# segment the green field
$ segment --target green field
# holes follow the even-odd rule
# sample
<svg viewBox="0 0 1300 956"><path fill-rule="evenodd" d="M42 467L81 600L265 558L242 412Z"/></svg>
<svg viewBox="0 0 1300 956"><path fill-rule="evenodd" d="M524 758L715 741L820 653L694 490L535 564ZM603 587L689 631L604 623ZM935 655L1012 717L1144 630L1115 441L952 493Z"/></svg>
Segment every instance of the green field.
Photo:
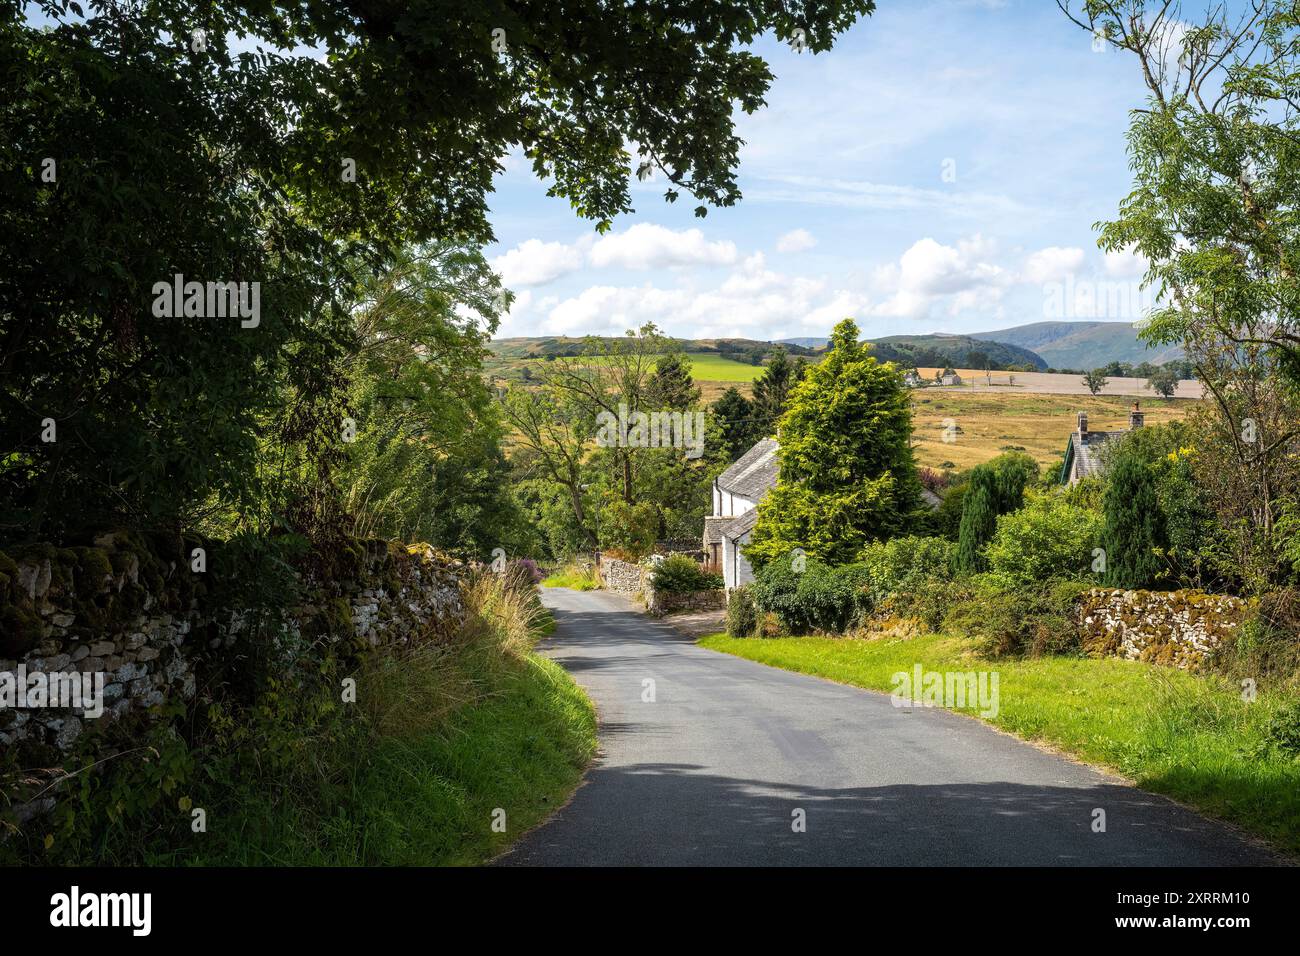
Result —
<svg viewBox="0 0 1300 956"><path fill-rule="evenodd" d="M706 354L687 355L691 362L692 376L696 381L753 382L762 372L764 367L734 361L718 355Z"/></svg>
<svg viewBox="0 0 1300 956"><path fill-rule="evenodd" d="M763 370L763 366L757 366L732 360L721 355L708 353L686 353L691 366L692 378L698 382L719 382L748 383L759 377Z"/></svg>

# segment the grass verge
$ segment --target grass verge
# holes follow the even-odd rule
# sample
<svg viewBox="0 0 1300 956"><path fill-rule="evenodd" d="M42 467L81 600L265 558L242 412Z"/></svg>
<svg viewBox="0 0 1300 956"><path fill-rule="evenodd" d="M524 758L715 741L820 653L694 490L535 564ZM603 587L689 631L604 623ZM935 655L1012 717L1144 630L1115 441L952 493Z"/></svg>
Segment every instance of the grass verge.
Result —
<svg viewBox="0 0 1300 956"><path fill-rule="evenodd" d="M531 594L515 593L489 574L472 585L466 600L472 611L464 631L451 647L422 649L403 659L385 661L365 672L357 686L358 703L365 709L368 733L351 737L340 751L305 753L303 758L320 767L315 786L301 792L276 792L264 787L240 796L230 838L222 837L192 862L244 865L472 865L490 859L566 801L596 749L596 718L590 701L561 667L531 652L550 620Z"/></svg>
<svg viewBox="0 0 1300 956"><path fill-rule="evenodd" d="M999 711L989 722L1026 739L1042 742L1120 773L1146 789L1172 797L1253 832L1289 852L1300 853L1300 760L1272 748L1269 727L1288 703L1285 693L1261 693L1254 702L1245 702L1229 681L1130 661L1064 657L989 660L978 657L961 637L931 635L908 640L823 638L736 639L720 634L701 639L701 646L778 667L864 688L893 691L892 675L920 664L928 671L996 671L999 675ZM964 709L975 716L976 706Z"/></svg>
<svg viewBox="0 0 1300 956"><path fill-rule="evenodd" d="M538 637L555 626L531 582L482 573L464 587L466 618L454 633L417 644L400 656L367 656L357 670L342 673L331 659L301 655L304 673L268 675L249 704L213 700L171 722L158 721L143 744L107 764L105 773L69 776L63 800L47 819L0 834L0 863L72 863L80 865L278 866L467 865L485 862L566 801L596 749L596 717L590 700L560 667L532 652Z"/></svg>
<svg viewBox="0 0 1300 956"><path fill-rule="evenodd" d="M561 587L581 591L589 591L599 588L594 569L590 568L585 569L575 565L569 565L546 578L540 583L546 587Z"/></svg>

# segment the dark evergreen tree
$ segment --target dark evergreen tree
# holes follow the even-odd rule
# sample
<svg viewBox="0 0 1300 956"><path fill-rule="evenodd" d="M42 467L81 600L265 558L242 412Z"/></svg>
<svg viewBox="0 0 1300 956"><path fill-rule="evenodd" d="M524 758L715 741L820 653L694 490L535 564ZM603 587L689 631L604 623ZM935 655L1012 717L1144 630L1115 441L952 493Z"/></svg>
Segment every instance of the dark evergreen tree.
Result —
<svg viewBox="0 0 1300 956"><path fill-rule="evenodd" d="M690 361L682 352L671 352L658 360L654 373L650 377L647 388L647 407L651 410L687 410L699 401L700 391L692 379Z"/></svg>
<svg viewBox="0 0 1300 956"><path fill-rule="evenodd" d="M1103 499L1104 523L1100 538L1106 562L1103 580L1109 587L1138 588L1151 586L1162 566L1155 549L1166 546L1165 522L1158 501L1155 478L1150 468L1135 454L1121 454L1113 462L1109 470Z"/></svg>
<svg viewBox="0 0 1300 956"><path fill-rule="evenodd" d="M719 426L725 445L725 455L728 462L734 461L738 458L761 437L762 424L755 421L754 407L734 386L729 388L712 407L712 412Z"/></svg>
<svg viewBox="0 0 1300 956"><path fill-rule="evenodd" d="M980 465L973 470L963 500L962 515L958 535L957 566L962 573L973 574L985 569L983 547L991 538L995 530L998 511L998 482L996 470L987 465Z"/></svg>
<svg viewBox="0 0 1300 956"><path fill-rule="evenodd" d="M753 387L753 404L755 417L760 418L759 427L765 433L771 435L776 433L777 422L784 412L790 391L802 378L807 364L802 360L791 361L784 347L776 346L764 371L755 381Z"/></svg>

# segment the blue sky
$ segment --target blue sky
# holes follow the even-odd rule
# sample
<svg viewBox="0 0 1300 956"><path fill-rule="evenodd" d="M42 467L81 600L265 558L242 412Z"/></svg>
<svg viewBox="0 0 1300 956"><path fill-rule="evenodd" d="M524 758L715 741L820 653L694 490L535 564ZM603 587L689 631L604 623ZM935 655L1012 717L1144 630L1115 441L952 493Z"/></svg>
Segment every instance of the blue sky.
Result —
<svg viewBox="0 0 1300 956"><path fill-rule="evenodd" d="M1112 216L1131 186L1124 145L1129 110L1145 99L1135 59L1111 48L1102 52L1048 0L881 0L877 13L857 24L827 54L798 54L770 37L756 46L776 75L765 111L739 118L741 204L696 219L686 195L673 207L662 201L663 178L634 187L636 213L620 218L603 238L559 199L549 199L522 157L510 157L490 202L498 243L486 251L518 298L498 335L616 334L650 320L676 336L777 338L824 335L842 317L853 316L867 336L907 333L985 331L1055 318L1136 320L1142 311L1134 291L1143 266L1134 256L1103 256L1092 224Z"/></svg>

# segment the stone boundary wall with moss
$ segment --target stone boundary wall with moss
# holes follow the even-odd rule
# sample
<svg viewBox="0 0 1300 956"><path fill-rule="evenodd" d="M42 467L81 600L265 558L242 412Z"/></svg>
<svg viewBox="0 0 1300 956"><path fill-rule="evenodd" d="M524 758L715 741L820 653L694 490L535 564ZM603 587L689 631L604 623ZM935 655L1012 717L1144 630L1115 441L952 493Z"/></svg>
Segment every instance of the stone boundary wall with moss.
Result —
<svg viewBox="0 0 1300 956"><path fill-rule="evenodd" d="M602 555L598 571L603 587L610 590L631 595L642 594L648 589L648 569L641 565Z"/></svg>
<svg viewBox="0 0 1300 956"><path fill-rule="evenodd" d="M220 566L221 543L119 532L99 536L91 546L67 548L36 545L0 553L0 674L102 673L104 714L96 719L69 709L0 707L0 747L15 747L26 767L55 764L93 724L131 716L143 719L166 702L204 696L250 649L240 639L251 631L253 613L233 601L221 582L237 572ZM381 541L348 541L314 565L318 570L292 574L299 600L276 629L282 636L272 654L311 642L318 653L353 658L372 649L445 639L463 618L459 583L467 568L423 545L409 546ZM204 562L194 561L194 547L204 547Z"/></svg>
<svg viewBox="0 0 1300 956"><path fill-rule="evenodd" d="M1081 595L1077 610L1084 651L1097 656L1112 656L1192 670L1198 670L1224 642L1231 640L1252 612L1252 602L1226 595L1210 595L1196 590L1161 591L1094 589Z"/></svg>
<svg viewBox="0 0 1300 956"><path fill-rule="evenodd" d="M682 611L717 610L725 608L727 603L726 591L722 589L677 593L661 591L651 588L646 591L646 606L649 613L656 616Z"/></svg>

